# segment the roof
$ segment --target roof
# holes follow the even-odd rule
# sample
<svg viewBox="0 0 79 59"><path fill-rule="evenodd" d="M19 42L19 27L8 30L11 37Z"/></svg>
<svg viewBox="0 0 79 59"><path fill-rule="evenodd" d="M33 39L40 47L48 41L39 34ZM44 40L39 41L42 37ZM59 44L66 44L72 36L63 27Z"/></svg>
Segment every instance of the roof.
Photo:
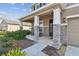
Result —
<svg viewBox="0 0 79 59"><path fill-rule="evenodd" d="M20 25L20 22L15 20L4 20L9 24ZM23 22L23 26L31 26L31 24L26 22Z"/></svg>
<svg viewBox="0 0 79 59"><path fill-rule="evenodd" d="M1 18L0 20L0 24L2 22Z"/></svg>
<svg viewBox="0 0 79 59"><path fill-rule="evenodd" d="M5 19L6 23L11 24L19 25L19 22L14 20L6 20Z"/></svg>
<svg viewBox="0 0 79 59"><path fill-rule="evenodd" d="M13 20L11 20L5 19L1 17L0 18L0 25L2 21L4 21L8 24L20 25L20 21L18 20L19 21ZM31 26L31 23L23 22L23 26Z"/></svg>

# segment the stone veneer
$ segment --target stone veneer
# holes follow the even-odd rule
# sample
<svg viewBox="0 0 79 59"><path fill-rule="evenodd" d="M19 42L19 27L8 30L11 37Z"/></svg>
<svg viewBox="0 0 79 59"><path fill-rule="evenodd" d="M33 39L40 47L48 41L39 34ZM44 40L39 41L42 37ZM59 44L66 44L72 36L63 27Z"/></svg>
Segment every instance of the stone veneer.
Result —
<svg viewBox="0 0 79 59"><path fill-rule="evenodd" d="M37 41L39 38L39 26L34 26L34 37Z"/></svg>
<svg viewBox="0 0 79 59"><path fill-rule="evenodd" d="M60 48L61 44L61 25L59 24L53 24L53 47L57 48L58 50Z"/></svg>

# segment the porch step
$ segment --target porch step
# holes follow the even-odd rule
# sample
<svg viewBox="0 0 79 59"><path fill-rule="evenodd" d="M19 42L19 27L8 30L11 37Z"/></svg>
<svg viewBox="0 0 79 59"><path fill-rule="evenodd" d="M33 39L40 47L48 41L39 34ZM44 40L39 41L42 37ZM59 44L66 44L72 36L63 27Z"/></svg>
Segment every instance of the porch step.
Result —
<svg viewBox="0 0 79 59"><path fill-rule="evenodd" d="M34 36L30 35L27 35L26 38L34 41Z"/></svg>
<svg viewBox="0 0 79 59"><path fill-rule="evenodd" d="M23 51L29 56L46 56L48 55L42 52L42 50L48 45L41 43L37 43L29 47L24 49Z"/></svg>

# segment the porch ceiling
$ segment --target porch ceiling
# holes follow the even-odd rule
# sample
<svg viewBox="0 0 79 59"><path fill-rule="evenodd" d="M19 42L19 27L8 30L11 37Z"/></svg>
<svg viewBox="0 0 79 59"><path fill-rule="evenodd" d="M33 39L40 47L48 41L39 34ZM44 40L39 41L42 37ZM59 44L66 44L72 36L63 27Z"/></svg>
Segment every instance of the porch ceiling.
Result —
<svg viewBox="0 0 79 59"><path fill-rule="evenodd" d="M30 13L26 16L20 19L24 21L24 22L27 21L28 22L29 21L33 21L34 16L36 15L40 16L44 16L49 14L50 15L52 11L54 6L58 4L55 3L51 3L53 4L47 4L47 5L40 8Z"/></svg>
<svg viewBox="0 0 79 59"><path fill-rule="evenodd" d="M29 18L31 19L23 20L23 22L27 22L31 23L34 22L34 18Z"/></svg>
<svg viewBox="0 0 79 59"><path fill-rule="evenodd" d="M51 20L52 17L51 13L47 13L45 14L39 15L41 21L42 20L43 20L49 17ZM26 20L23 20L23 22L28 22L33 23L34 21L34 17L31 18Z"/></svg>

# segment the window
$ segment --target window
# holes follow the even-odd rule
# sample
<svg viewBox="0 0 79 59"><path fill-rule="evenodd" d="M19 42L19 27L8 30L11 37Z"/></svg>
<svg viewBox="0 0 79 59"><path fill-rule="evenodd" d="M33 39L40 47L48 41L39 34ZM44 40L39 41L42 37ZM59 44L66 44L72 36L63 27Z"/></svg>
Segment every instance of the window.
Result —
<svg viewBox="0 0 79 59"><path fill-rule="evenodd" d="M42 3L40 3L40 7L42 7Z"/></svg>
<svg viewBox="0 0 79 59"><path fill-rule="evenodd" d="M34 11L35 10L35 6L32 6L31 9L31 11Z"/></svg>
<svg viewBox="0 0 79 59"><path fill-rule="evenodd" d="M47 4L45 3L43 3L43 6Z"/></svg>
<svg viewBox="0 0 79 59"><path fill-rule="evenodd" d="M38 9L43 6L47 4L45 3L39 3L35 5L35 10Z"/></svg>
<svg viewBox="0 0 79 59"><path fill-rule="evenodd" d="M40 4L36 4L35 6L35 10L36 9L40 8Z"/></svg>

